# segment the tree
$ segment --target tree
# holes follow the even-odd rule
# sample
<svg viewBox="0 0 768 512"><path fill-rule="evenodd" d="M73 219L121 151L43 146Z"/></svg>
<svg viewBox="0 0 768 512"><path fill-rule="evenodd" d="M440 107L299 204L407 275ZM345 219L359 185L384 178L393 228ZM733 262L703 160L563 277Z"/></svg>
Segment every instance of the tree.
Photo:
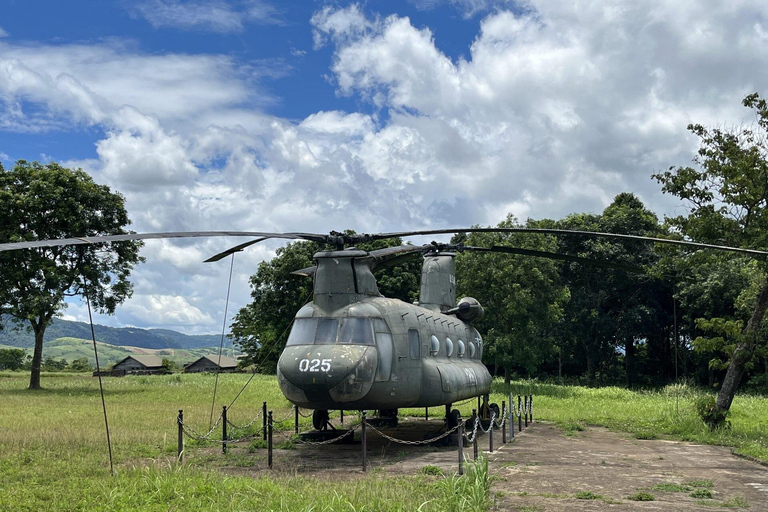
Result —
<svg viewBox="0 0 768 512"><path fill-rule="evenodd" d="M17 370L23 367L25 355L24 350L18 349L0 349L0 370Z"/></svg>
<svg viewBox="0 0 768 512"><path fill-rule="evenodd" d="M569 288L571 297L565 311L566 320L561 333L564 342L578 348L586 363L587 378L592 383L598 371L601 378L605 372L605 365L616 358L617 351L623 351L627 385L633 386L637 372L635 353L639 341L651 346L665 346L664 340L659 339L665 308L660 302L664 296L671 298L671 291L665 290L659 283L643 275L578 263L561 263L561 276ZM655 215L647 209L637 197L629 193L622 193L600 214L573 214L555 224L562 229L596 231L658 237L662 229ZM575 237L559 237L559 251L592 259L624 263L636 266L652 266L658 257L649 243L626 240L617 242L599 238Z"/></svg>
<svg viewBox="0 0 768 512"><path fill-rule="evenodd" d="M668 220L684 234L696 241L740 246L748 248L765 249L768 241L768 117L768 104L755 93L743 99L743 105L755 111L757 125L732 129L708 128L698 124L689 124L688 129L700 139L700 147L694 161L695 167L671 167L668 171L653 175L663 185L662 190L687 201L691 212L686 216L678 216ZM716 412L722 413L723 418L729 410L741 380L757 348L766 343L758 334L768 306L768 277L761 285L750 316L734 349L716 403ZM765 262L761 260L760 265L765 271Z"/></svg>
<svg viewBox="0 0 768 512"><path fill-rule="evenodd" d="M88 357L83 357L72 360L67 367L67 371L78 372L89 372L93 369L89 362Z"/></svg>
<svg viewBox="0 0 768 512"><path fill-rule="evenodd" d="M326 249L321 244L313 242L295 242L278 249L274 259L260 263L256 273L250 279L253 301L238 312L231 326L231 337L247 355L243 365L255 364L261 371L274 372L295 315L301 307L312 299L313 285L312 280L301 276L291 275L293 271L312 266L314 253ZM413 260L386 268L374 270L379 290L383 295L407 301L413 300L418 292L420 261ZM402 244L400 239L388 239L359 244L358 249L369 251Z"/></svg>
<svg viewBox="0 0 768 512"><path fill-rule="evenodd" d="M562 318L562 306L568 299L568 290L560 283L555 262L549 259L509 254L464 252L457 257L457 291L459 296L472 296L482 303L487 315L475 326L484 336L485 356L486 362L504 370L505 382L509 383L513 370L530 376L536 373L543 362L554 355L554 325ZM538 235L503 233L473 233L461 240L468 246L489 247L495 245L508 245L542 251L552 251L556 244L551 237ZM511 214L497 226L503 228L521 227ZM529 220L528 227L542 227Z"/></svg>
<svg viewBox="0 0 768 512"><path fill-rule="evenodd" d="M127 279L133 266L142 259L138 255L141 242L115 242L72 246L48 247L26 250L0 252L0 317L8 317L18 324L29 323L35 335L29 389L39 389L44 333L52 318L64 308L67 296L87 294L92 306L101 313L113 313L117 305L131 295L132 285ZM0 166L0 242L16 242L59 238L126 234L124 227L130 224L122 195L110 191L109 187L97 184L84 171L65 168L55 163L44 164L19 160L11 171Z"/></svg>

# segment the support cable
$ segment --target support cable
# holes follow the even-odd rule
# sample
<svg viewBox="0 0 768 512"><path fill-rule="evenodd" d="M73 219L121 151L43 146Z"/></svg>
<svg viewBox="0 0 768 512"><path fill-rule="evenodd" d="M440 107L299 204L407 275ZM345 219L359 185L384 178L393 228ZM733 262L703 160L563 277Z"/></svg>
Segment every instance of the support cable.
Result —
<svg viewBox="0 0 768 512"><path fill-rule="evenodd" d="M213 422L213 418L217 389L219 375L221 367L221 361L222 353L227 321L228 306L230 297L232 279L235 253L232 253L228 285L225 306L224 317L221 336L215 380L211 411L209 421L209 429Z"/></svg>
<svg viewBox="0 0 768 512"><path fill-rule="evenodd" d="M94 326L89 296L86 287L85 294L88 310L90 326L95 357L96 369L99 385L105 424L106 435L108 447L110 466L110 475L114 477L113 457L109 427L102 380L97 348Z"/></svg>

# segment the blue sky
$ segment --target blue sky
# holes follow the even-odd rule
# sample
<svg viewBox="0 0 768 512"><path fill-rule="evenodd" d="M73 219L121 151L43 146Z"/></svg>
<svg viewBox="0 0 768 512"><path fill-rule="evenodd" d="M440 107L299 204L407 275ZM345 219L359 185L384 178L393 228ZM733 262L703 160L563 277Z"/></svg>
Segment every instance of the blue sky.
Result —
<svg viewBox="0 0 768 512"><path fill-rule="evenodd" d="M0 162L10 167L16 159L55 161L82 169L124 195L136 231L211 230L312 231L352 229L369 232L498 223L511 213L521 220L600 211L620 192L632 191L661 216L682 211L678 201L662 195L651 174L675 165L689 165L698 143L686 130L687 124L734 125L754 122L739 101L750 92L768 93L768 4L762 1L606 0L573 3L556 0L418 0L353 2L245 0L117 0L56 2L6 0L0 4ZM150 241L142 252L148 261L133 272L135 293L106 324L175 328L189 332L217 332L222 320L228 265L201 265L201 260L239 241L218 239L190 242ZM262 260L272 257L279 244L266 243L237 256L231 312L248 301L247 278ZM84 320L83 306L73 302L65 315Z"/></svg>

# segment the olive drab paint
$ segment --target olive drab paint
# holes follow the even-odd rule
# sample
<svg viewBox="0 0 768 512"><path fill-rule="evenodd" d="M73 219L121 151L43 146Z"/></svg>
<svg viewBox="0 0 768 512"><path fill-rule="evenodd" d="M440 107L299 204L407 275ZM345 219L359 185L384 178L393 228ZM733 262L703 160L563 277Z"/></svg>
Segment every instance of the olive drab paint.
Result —
<svg viewBox="0 0 768 512"><path fill-rule="evenodd" d="M455 252L428 253L424 258L419 304L413 304L381 296L372 272L375 262L366 252L352 248L347 250L325 251L315 254L316 269L302 274L314 276L314 299L298 312L277 369L279 385L286 398L297 406L321 410L375 410L391 412L402 407L429 407L449 404L490 393L491 376L482 362L482 338L469 321L482 317L482 308L476 300L467 297L456 304Z"/></svg>

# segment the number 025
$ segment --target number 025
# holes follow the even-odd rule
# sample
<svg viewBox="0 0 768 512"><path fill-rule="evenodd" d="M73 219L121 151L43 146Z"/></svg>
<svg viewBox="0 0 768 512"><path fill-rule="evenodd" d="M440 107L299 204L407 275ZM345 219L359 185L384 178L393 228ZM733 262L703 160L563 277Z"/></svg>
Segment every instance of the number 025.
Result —
<svg viewBox="0 0 768 512"><path fill-rule="evenodd" d="M302 359L299 363L299 370L302 372L318 372L322 371L327 373L331 368L331 359Z"/></svg>

